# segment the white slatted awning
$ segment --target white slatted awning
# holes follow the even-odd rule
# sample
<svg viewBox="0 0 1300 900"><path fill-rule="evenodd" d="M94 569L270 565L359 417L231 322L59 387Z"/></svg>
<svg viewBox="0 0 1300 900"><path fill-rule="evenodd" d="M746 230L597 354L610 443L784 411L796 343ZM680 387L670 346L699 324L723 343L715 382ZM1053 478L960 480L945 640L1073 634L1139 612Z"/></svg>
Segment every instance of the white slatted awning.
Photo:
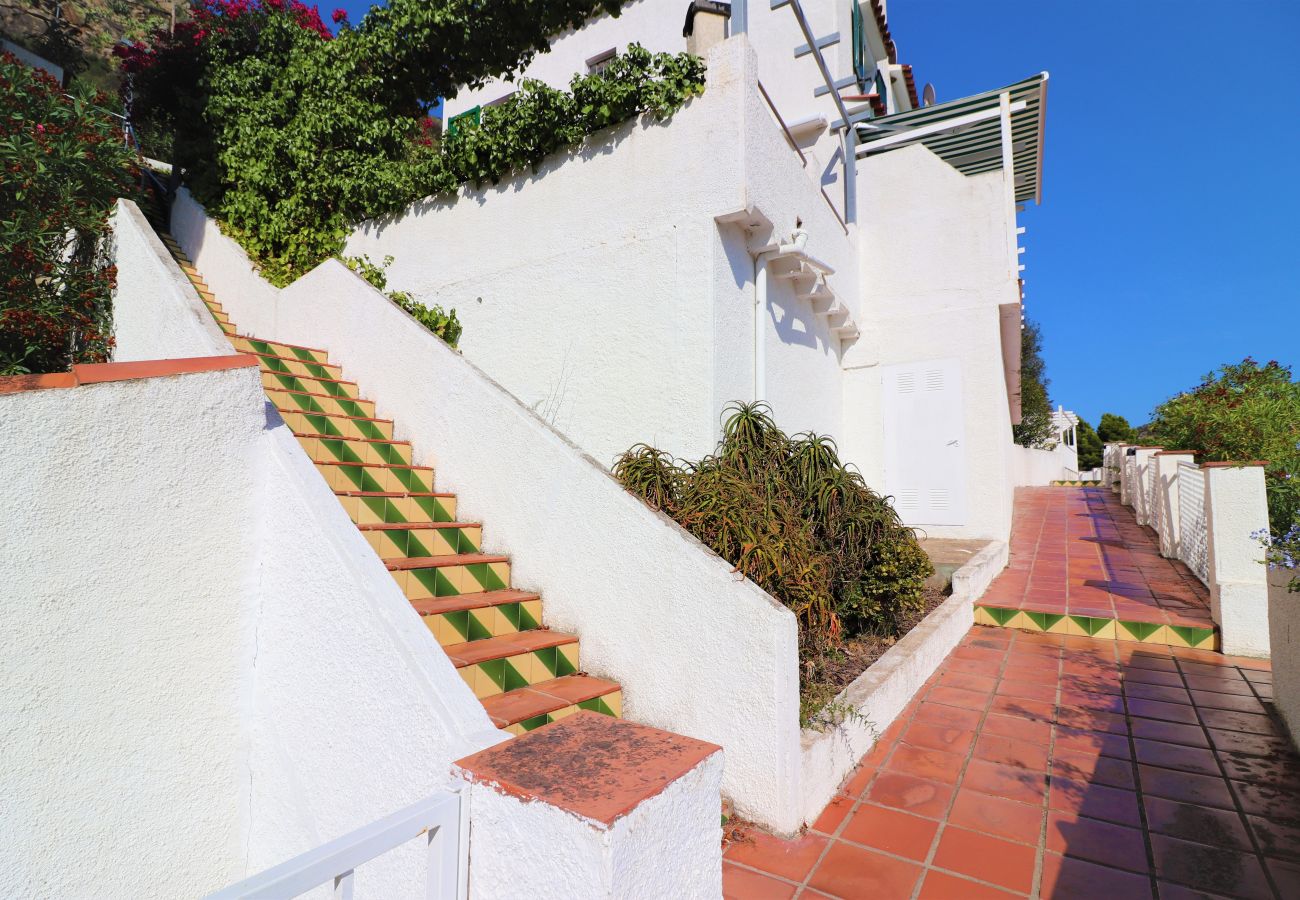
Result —
<svg viewBox="0 0 1300 900"><path fill-rule="evenodd" d="M857 123L857 157L862 158L919 142L967 176L1003 168L1005 159L1010 158L1014 172L1016 201L1041 202L1043 145L1048 73L1043 72L1006 87L951 101ZM1011 149L1009 154L1003 154L1003 117L1009 119Z"/></svg>

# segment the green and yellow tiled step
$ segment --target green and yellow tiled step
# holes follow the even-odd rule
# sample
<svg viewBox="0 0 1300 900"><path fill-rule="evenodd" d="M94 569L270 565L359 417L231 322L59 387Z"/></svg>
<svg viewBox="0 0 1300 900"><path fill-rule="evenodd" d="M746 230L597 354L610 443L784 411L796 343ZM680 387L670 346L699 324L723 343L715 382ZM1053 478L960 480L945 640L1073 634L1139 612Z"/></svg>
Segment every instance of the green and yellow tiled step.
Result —
<svg viewBox="0 0 1300 900"><path fill-rule="evenodd" d="M583 709L621 716L622 699L619 684L582 674L578 638L544 628L540 596L511 588L509 558L482 552L482 525L458 521L456 496L435 491L433 469L413 464L411 444L394 438L394 422L376 417L375 403L360 397L356 384L344 379L341 367L330 364L326 351L241 335L174 240L164 232L161 237L236 350L258 357L267 395L343 506L498 727L519 734Z"/></svg>
<svg viewBox="0 0 1300 900"><path fill-rule="evenodd" d="M1216 628L1208 625L1204 627L1026 610L981 604L976 604L974 608L975 624L980 625L1014 628L1043 633L1072 635L1102 639L1214 650L1218 647Z"/></svg>

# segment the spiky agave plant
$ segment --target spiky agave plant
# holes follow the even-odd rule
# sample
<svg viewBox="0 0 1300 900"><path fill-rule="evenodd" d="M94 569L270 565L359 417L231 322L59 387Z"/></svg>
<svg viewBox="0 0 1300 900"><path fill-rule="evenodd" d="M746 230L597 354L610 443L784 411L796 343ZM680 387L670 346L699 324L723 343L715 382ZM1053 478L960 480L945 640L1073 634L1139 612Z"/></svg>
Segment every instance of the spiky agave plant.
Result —
<svg viewBox="0 0 1300 900"><path fill-rule="evenodd" d="M741 572L791 608L800 620L802 642L816 646L837 640L843 627L850 632L889 630L920 603L923 582L933 569L911 530L902 525L888 500L869 488L859 473L842 462L832 438L807 432L790 439L774 422L769 408L760 403L729 404L717 452L693 464L673 460L667 454L643 444L634 447L616 461L614 473L626 487L656 508L665 510Z"/></svg>

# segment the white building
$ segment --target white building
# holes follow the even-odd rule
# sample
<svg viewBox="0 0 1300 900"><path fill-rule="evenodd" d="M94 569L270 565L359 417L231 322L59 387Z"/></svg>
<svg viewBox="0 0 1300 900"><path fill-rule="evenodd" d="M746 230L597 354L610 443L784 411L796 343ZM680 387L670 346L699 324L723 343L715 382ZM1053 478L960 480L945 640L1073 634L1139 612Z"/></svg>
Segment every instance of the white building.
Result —
<svg viewBox="0 0 1300 900"><path fill-rule="evenodd" d="M665 124L629 123L592 138L582 149L492 187L465 190L455 202L418 203L402 216L358 228L346 252L395 257L390 282L425 301L455 307L466 327L460 346L467 357L603 463L642 440L691 459L713 450L728 402L765 399L785 429L829 434L874 487L894 496L903 519L937 536L1002 538L1008 535L1016 453L1010 427L1018 418L1020 300L1016 209L1039 198L1047 73L980 95L922 107L910 66L900 64L882 3L687 4L679 0L633 0L618 18L600 17L557 38L522 74L561 87L635 41L655 52L692 49L708 56L707 90ZM509 82L492 82L446 102L446 117L469 116L515 90Z"/></svg>

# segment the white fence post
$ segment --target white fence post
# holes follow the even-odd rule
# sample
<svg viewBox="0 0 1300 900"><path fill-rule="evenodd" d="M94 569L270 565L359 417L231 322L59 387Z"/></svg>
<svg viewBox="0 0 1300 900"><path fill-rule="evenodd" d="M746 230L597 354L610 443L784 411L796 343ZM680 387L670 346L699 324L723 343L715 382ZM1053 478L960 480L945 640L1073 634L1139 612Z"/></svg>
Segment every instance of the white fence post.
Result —
<svg viewBox="0 0 1300 900"><path fill-rule="evenodd" d="M1263 561L1263 549L1252 535L1269 526L1263 463L1208 463L1203 465L1208 539L1208 577L1213 618L1220 627L1222 650L1225 654L1261 657L1269 657L1268 571Z"/></svg>
<svg viewBox="0 0 1300 900"><path fill-rule="evenodd" d="M1162 447L1138 447L1133 457L1133 473L1130 488L1130 498L1138 524L1152 526L1152 504L1154 473L1153 457Z"/></svg>
<svg viewBox="0 0 1300 900"><path fill-rule="evenodd" d="M1156 502L1158 512L1156 518L1161 555L1170 558L1179 558L1180 522L1180 497L1178 480L1181 463L1194 463L1194 451L1164 451L1155 454Z"/></svg>

